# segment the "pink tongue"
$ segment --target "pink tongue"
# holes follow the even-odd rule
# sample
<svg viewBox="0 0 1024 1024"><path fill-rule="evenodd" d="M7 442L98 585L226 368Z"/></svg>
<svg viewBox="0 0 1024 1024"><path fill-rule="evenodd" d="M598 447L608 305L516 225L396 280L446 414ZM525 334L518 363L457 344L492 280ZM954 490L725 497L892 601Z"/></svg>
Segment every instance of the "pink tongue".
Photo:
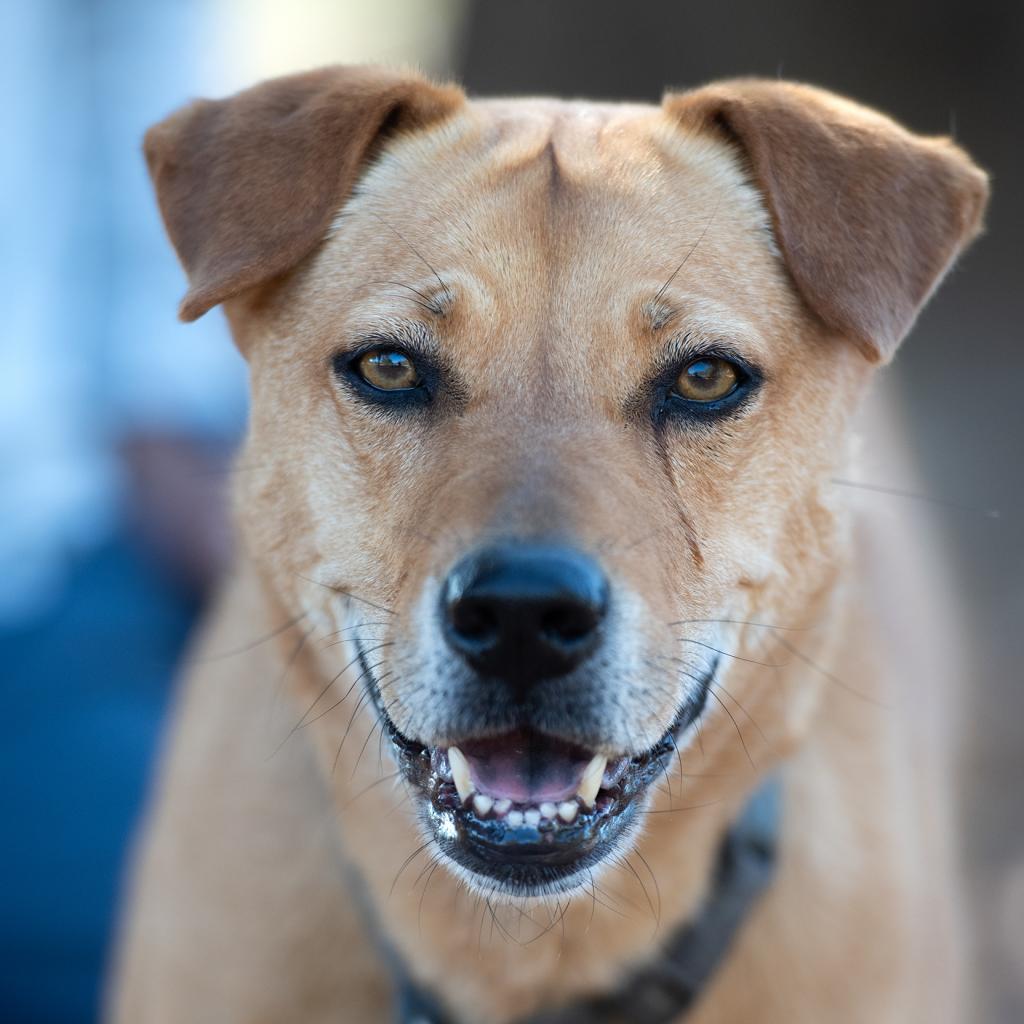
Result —
<svg viewBox="0 0 1024 1024"><path fill-rule="evenodd" d="M468 761L472 780L477 791L497 799L506 798L518 803L556 802L568 799L575 795L590 755L580 748L539 734L520 731L491 739L466 742L460 746Z"/></svg>

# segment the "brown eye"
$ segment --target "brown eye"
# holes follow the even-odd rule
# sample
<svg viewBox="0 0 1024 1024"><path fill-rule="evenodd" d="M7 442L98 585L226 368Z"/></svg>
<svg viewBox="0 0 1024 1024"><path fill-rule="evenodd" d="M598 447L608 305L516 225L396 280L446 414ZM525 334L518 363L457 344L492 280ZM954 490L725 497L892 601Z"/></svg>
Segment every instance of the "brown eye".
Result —
<svg viewBox="0 0 1024 1024"><path fill-rule="evenodd" d="M398 391L415 389L421 383L419 374L413 361L406 354L394 349L373 349L360 356L356 362L355 370L367 383L381 391Z"/></svg>
<svg viewBox="0 0 1024 1024"><path fill-rule="evenodd" d="M682 370L674 385L674 393L690 402L709 403L723 399L733 393L740 384L740 372L734 364L723 358L710 356L695 359Z"/></svg>

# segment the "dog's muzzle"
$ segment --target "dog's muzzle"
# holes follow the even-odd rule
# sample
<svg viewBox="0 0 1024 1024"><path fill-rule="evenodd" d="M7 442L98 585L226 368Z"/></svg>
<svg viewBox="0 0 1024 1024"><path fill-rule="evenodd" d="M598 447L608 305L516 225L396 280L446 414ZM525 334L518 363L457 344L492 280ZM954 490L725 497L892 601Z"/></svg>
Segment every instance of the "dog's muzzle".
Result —
<svg viewBox="0 0 1024 1024"><path fill-rule="evenodd" d="M457 563L440 588L439 627L451 657L472 680L482 728L458 729L455 742L430 747L402 734L376 701L398 753L403 773L423 795L423 813L440 848L461 866L512 893L531 895L568 889L584 880L586 870L608 854L642 808L644 794L675 748L675 736L701 713L707 692L686 703L659 742L644 752L612 756L589 747L565 726L574 713L559 692L601 658L611 598L609 583L598 562L574 548L549 544L505 543L474 552ZM563 705L558 719L545 716L552 705ZM581 707L575 712L582 719L588 709Z"/></svg>

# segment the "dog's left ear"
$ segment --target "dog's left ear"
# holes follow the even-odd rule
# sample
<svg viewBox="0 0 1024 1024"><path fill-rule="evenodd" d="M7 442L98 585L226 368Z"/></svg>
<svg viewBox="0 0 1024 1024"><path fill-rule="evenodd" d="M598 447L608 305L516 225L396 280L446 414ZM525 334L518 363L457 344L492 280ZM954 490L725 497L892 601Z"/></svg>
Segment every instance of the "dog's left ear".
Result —
<svg viewBox="0 0 1024 1024"><path fill-rule="evenodd" d="M686 129L715 132L741 148L771 214L777 241L799 294L826 327L852 339L873 362L887 361L910 328L918 312L963 247L979 232L988 194L987 176L949 139L915 136L888 118L817 88L773 81L738 80L664 98L664 111Z"/></svg>
<svg viewBox="0 0 1024 1024"><path fill-rule="evenodd" d="M198 100L148 130L143 147L168 233L189 278L189 289L179 309L182 320L193 320L226 299L270 281L292 268L321 242L364 167L383 140L398 133L425 128L449 117L466 103L461 89L432 83L417 75L369 66L337 66L273 79L221 101Z"/></svg>

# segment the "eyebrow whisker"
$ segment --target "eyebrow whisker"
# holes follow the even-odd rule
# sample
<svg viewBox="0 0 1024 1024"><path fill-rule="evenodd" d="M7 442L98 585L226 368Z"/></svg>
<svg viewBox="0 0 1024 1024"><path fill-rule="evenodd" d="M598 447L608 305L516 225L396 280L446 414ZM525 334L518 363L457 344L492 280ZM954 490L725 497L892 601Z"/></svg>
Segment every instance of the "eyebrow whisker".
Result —
<svg viewBox="0 0 1024 1024"><path fill-rule="evenodd" d="M401 232L382 216L374 211L370 211L372 215L378 219L395 234L409 249L430 271L433 275L442 291L447 291L445 284L435 268L426 259L419 250L417 250Z"/></svg>
<svg viewBox="0 0 1024 1024"><path fill-rule="evenodd" d="M719 196L711 213L701 233L672 274L655 295L654 302L659 303L662 299L666 291L675 279L687 261L691 257L705 237L718 211L721 201L721 196Z"/></svg>
<svg viewBox="0 0 1024 1024"><path fill-rule="evenodd" d="M445 296L431 295L421 290L402 282L393 280L378 280L367 283L378 285L387 285L403 289L417 296L416 304L430 313L438 317L443 317L446 312L441 300ZM447 288L443 294L447 296Z"/></svg>

